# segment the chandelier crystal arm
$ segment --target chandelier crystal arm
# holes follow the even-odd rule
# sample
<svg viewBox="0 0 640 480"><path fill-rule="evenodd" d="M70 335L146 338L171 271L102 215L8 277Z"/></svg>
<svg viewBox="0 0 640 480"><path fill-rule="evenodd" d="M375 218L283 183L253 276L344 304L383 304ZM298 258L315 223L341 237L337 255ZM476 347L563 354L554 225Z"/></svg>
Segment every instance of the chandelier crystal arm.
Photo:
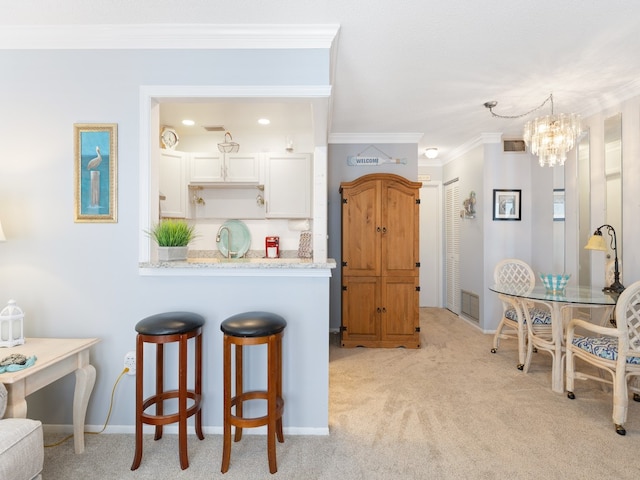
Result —
<svg viewBox="0 0 640 480"><path fill-rule="evenodd" d="M489 109L490 112L494 117L506 119L515 119L522 118L529 115L534 112L542 108L549 102L551 103L551 115L554 115L553 94L550 94L540 105L529 111L519 115L515 115L511 116L507 115L501 115L494 112L493 109L497 105L496 101L485 102L484 106Z"/></svg>

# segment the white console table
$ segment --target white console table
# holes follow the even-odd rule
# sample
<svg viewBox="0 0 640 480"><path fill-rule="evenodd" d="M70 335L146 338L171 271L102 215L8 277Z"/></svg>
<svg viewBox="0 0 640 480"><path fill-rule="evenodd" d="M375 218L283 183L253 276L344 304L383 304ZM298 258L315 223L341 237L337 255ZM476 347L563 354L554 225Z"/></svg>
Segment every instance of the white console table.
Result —
<svg viewBox="0 0 640 480"><path fill-rule="evenodd" d="M0 359L17 352L29 357L35 355L37 359L33 366L13 372L7 372L0 374L0 382L4 384L8 392L8 399L5 417L25 418L27 414L27 396L68 374L75 371L76 380L73 403L73 424L75 453L82 453L84 449L84 428L86 411L88 403L95 381L96 374L95 369L89 362L89 348L101 341L97 338L78 339L39 338L27 338L23 345L0 349Z"/></svg>

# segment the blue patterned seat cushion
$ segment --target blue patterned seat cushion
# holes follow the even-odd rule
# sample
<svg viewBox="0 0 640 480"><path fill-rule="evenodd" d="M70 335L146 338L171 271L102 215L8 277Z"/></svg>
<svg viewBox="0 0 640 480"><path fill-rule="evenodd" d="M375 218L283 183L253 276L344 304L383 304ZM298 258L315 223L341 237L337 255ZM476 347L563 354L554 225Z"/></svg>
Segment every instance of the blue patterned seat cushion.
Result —
<svg viewBox="0 0 640 480"><path fill-rule="evenodd" d="M535 308L530 308L529 312L533 325L551 325L551 313L545 309ZM513 308L508 308L505 313L505 317L513 321L518 321L516 310Z"/></svg>
<svg viewBox="0 0 640 480"><path fill-rule="evenodd" d="M615 361L618 357L618 344L617 339L610 337L575 337L572 342L572 344L589 353L604 359ZM640 357L631 357L627 359L627 363L632 364L640 365Z"/></svg>

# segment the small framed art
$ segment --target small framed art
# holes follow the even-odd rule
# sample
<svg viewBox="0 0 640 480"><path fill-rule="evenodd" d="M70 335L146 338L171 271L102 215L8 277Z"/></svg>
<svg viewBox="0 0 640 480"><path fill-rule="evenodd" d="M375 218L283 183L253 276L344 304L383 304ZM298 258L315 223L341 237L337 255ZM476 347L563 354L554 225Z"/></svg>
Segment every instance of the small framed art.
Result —
<svg viewBox="0 0 640 480"><path fill-rule="evenodd" d="M75 222L96 222L115 223L117 218L117 124L74 124L74 136L75 216Z"/></svg>
<svg viewBox="0 0 640 480"><path fill-rule="evenodd" d="M502 220L521 221L521 190L515 190L493 189L493 220Z"/></svg>

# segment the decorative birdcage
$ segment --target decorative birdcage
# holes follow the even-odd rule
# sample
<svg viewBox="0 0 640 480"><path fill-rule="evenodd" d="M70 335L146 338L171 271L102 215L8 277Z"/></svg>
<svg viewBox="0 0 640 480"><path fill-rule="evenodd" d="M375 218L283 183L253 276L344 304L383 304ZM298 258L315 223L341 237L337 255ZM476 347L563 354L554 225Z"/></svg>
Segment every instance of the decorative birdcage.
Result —
<svg viewBox="0 0 640 480"><path fill-rule="evenodd" d="M15 300L9 300L7 305L0 313L0 347L12 347L16 345L25 344L23 323L24 319L24 313L16 304Z"/></svg>
<svg viewBox="0 0 640 480"><path fill-rule="evenodd" d="M218 148L220 152L225 153L237 153L239 150L239 144L236 142L234 142L230 132L226 131L224 139L224 142L218 143Z"/></svg>

